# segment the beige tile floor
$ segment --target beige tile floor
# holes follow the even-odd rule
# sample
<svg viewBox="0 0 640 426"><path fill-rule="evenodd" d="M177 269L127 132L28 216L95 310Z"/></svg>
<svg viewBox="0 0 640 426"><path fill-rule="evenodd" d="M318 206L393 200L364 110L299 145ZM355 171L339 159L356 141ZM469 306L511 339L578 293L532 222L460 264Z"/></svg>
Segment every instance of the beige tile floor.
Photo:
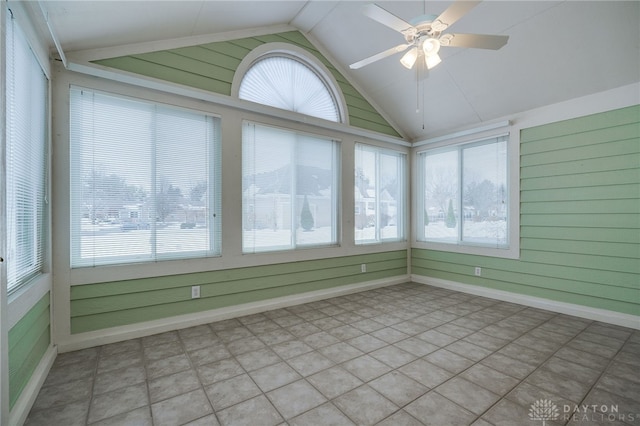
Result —
<svg viewBox="0 0 640 426"><path fill-rule="evenodd" d="M59 355L27 419L26 425L268 425L529 425L608 425L640 424L640 331L423 285L410 283L388 287ZM573 417L564 410L580 407ZM552 410L541 411L545 400Z"/></svg>

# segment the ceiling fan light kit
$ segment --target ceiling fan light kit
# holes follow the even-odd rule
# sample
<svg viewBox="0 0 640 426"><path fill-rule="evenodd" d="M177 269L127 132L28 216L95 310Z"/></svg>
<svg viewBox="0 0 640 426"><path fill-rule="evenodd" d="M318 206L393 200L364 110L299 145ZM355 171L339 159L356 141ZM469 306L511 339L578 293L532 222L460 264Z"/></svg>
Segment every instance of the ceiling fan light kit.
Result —
<svg viewBox="0 0 640 426"><path fill-rule="evenodd" d="M429 55L425 56L425 61L426 65L429 70L436 66L437 65L442 61L439 55L435 54L431 55Z"/></svg>
<svg viewBox="0 0 640 426"><path fill-rule="evenodd" d="M418 57L418 50L416 47L412 47L400 60L401 63L405 68L410 69L413 67Z"/></svg>
<svg viewBox="0 0 640 426"><path fill-rule="evenodd" d="M370 18L401 33L405 37L406 44L400 45L357 62L350 65L350 69L357 69L396 53L409 49L400 59L401 65L411 70L423 52L426 68L430 70L442 61L438 53L442 46L478 48L497 50L506 44L509 36L501 35L459 34L440 34L481 1L457 0L439 16L431 15L422 15L415 18L409 23L374 4L367 4L363 10L364 14Z"/></svg>
<svg viewBox="0 0 640 426"><path fill-rule="evenodd" d="M437 55L441 45L438 39L432 38L428 38L422 42L422 48L425 54L425 55L429 56L433 55Z"/></svg>

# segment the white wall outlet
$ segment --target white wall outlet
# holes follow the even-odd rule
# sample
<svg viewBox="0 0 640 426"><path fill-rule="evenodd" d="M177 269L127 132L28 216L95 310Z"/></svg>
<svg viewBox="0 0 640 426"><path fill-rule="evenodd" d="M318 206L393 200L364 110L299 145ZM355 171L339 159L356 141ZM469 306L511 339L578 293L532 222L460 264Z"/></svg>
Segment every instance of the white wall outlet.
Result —
<svg viewBox="0 0 640 426"><path fill-rule="evenodd" d="M200 298L200 286L192 286L191 289L191 297L192 299L196 298Z"/></svg>
<svg viewBox="0 0 640 426"><path fill-rule="evenodd" d="M366 264L361 264L361 272L363 273L367 272L367 269Z"/></svg>
<svg viewBox="0 0 640 426"><path fill-rule="evenodd" d="M481 267L475 267L475 271L474 272L475 276L481 276L482 270L481 272Z"/></svg>

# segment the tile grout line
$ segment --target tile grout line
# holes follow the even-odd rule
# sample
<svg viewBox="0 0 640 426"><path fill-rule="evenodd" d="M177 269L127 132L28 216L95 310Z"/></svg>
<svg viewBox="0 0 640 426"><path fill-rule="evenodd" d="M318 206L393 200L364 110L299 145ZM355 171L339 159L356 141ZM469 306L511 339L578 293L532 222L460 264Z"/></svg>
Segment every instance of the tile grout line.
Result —
<svg viewBox="0 0 640 426"><path fill-rule="evenodd" d="M610 359L606 366L598 376L598 377L593 383L585 394L581 401L578 402L578 406L584 403L584 402L592 391L594 390L598 383L605 374L619 353L621 353L623 348L629 341L633 335L633 331L627 337L623 343L613 356ZM569 419L565 423L565 425L569 423ZM594 324L592 322L590 325Z"/></svg>
<svg viewBox="0 0 640 426"><path fill-rule="evenodd" d="M534 374L537 371L554 355L569 342L565 343L559 348L553 352L548 356L536 367L529 373L524 377L515 385L511 388L509 390L505 395L500 397L495 403L490 406L477 417L476 420L481 419L483 416L504 399L506 399L506 397L511 391L525 382L527 378ZM534 329L539 327L549 322L553 319L558 317L560 314L556 314L549 318L542 323L518 337L518 338ZM513 339L511 343L513 343L518 339ZM484 420L490 423L492 423L487 420ZM575 338L575 336L571 339ZM509 401L512 402L514 401Z"/></svg>
<svg viewBox="0 0 640 426"><path fill-rule="evenodd" d="M200 389L204 394L213 414L218 422L219 423L219 419L206 391L199 374L197 367L193 362L185 345L182 337L179 331L181 330L176 330L177 336L184 353L190 366L197 378L200 385ZM154 416L153 415L151 399L150 400L150 409L151 413L152 421L155 424ZM217 336L208 323L207 328L213 333ZM207 416L206 414L198 419L191 420L194 421ZM147 379L147 384L149 381Z"/></svg>
<svg viewBox="0 0 640 426"><path fill-rule="evenodd" d="M381 422L391 417L399 412L403 411L408 414L413 418L415 418L403 409L418 399L422 397L430 392L435 392L439 395L455 404L455 405L460 406L460 405L453 401L449 400L446 396L442 395L435 390L435 388L428 388L429 390L406 403L399 407L399 409L390 414L386 417L380 420ZM501 302L497 302L476 311L468 313L468 314L445 322L433 327L427 328L424 332L432 330L438 331L435 329L464 317L472 314L476 312L480 312L484 310L489 308L494 305ZM472 334L474 334L481 331L483 329L475 330L468 329L471 333L463 337L457 338L445 332L439 332L441 333L457 339L444 346L434 345L440 348L430 353L432 353L444 349L448 346L452 344L460 341ZM438 384L436 387L440 386L448 382L459 375L481 362L476 360L473 364L457 373L454 373L452 377ZM449 313L448 311L444 311L446 308L462 304L463 303L467 303L471 300L477 299L475 297L463 300L458 303L450 305L444 308L440 308L423 315L427 315L434 312L443 311ZM388 344L386 346L395 346L396 343L406 340L410 338L415 337L421 340L417 335L422 333L417 333L412 336L410 335L406 338L397 342L392 343L384 342ZM485 327L492 325L498 322L502 321L508 317L503 318L487 324ZM402 367L394 368L385 363L385 365L393 369L391 371L396 371ZM417 360L425 358L428 354L421 357L417 356L416 360L412 361L413 362ZM401 372L399 372L412 380L412 378ZM393 328L394 323L393 325L385 326L388 327ZM492 352L492 354L498 351L497 349ZM416 318L422 316L421 314L415 317ZM443 296L439 298L444 298L449 296ZM467 411L470 411L463 407L461 407ZM381 376L371 379L374 380ZM519 312L527 308L525 308L518 311ZM459 326L458 327L465 328L467 327ZM368 354L376 350L374 350L367 353ZM369 382L365 382L364 384L368 384L371 380ZM402 321L398 323L395 323L398 324L405 321ZM508 343L501 347L501 348L507 345ZM514 312L511 316L516 314ZM469 359L470 362L474 360ZM379 361L381 362L384 364L384 361ZM409 363L402 365L408 365ZM449 371L445 369L445 371L451 372ZM427 343L431 343L426 341L425 341ZM384 374L389 374L389 372ZM412 320L405 320L410 321Z"/></svg>
<svg viewBox="0 0 640 426"><path fill-rule="evenodd" d="M488 305L480 304L481 300L493 300L480 296L470 296L460 297L463 293L451 291L431 293L426 291L418 293L416 288L400 285L386 289L377 289L329 299L273 310L278 316L271 317L264 314L264 321L272 321L278 327L272 330L255 331L249 327L262 321L245 322L240 319L248 316L230 319L236 323L229 323L229 327L216 331L214 325L220 321L204 324L207 331L192 336L182 335L179 330L173 330L165 333L175 333L181 353L176 355L165 355L157 360L160 360L183 354L187 360L188 369L176 372L166 373L153 379L149 379L147 366L154 360L147 362L146 349L155 348L172 343L157 340L148 348L143 344L143 338L131 340L139 341L148 405L147 409L152 424L156 424L152 409L153 404L187 394L195 390L183 392L152 403L151 396L151 381L188 371L196 376L199 390L204 393L214 418L221 424L219 413L213 406L202 377L199 368L225 360L229 360L238 365L243 372L224 379L218 379L208 386L243 375L247 376L260 393L219 410L222 411L262 396L268 401L270 407L287 423L293 419L306 414L322 406L329 404L348 419L354 420L334 403L337 399L348 393L365 386L369 387L377 395L391 402L397 409L376 422L384 422L401 412L419 421L404 409L411 404L433 391L457 407L474 415L473 421L479 421L485 415L501 402L506 400L522 407L519 402L508 400L507 396L534 374L539 371L564 348L599 356L605 358L604 356L581 349L577 349L567 346L576 340L596 345L600 343L579 337L585 333L606 337L605 330L589 331L590 327L600 322L582 320L566 326L565 332L556 332L555 328L562 326L562 323L555 324L563 318L564 314L556 313L544 319L541 314L536 315L537 311L552 314L547 311L506 302L496 301ZM494 394L498 393L473 380L460 376L479 364L515 380L517 382L507 390L499 393L499 398L481 413L477 415L464 406L448 398L435 389L457 378L468 380L483 389ZM558 334L558 339L552 337L548 340L560 346L551 351L534 365L503 354L507 358L530 366L534 369L526 374L521 379L481 363L511 344L527 347L526 342L520 343L516 341L541 328L542 336L532 334L531 339L548 339L546 333ZM330 398L308 379L313 376L335 368L345 369L344 364L364 356L369 356L391 369L366 381L355 375L361 384ZM267 394L297 382L303 382L321 395L325 401L306 410L298 413L287 419ZM426 387L426 391L412 399L401 404L394 402L371 386L371 382L395 372ZM430 362L425 357L460 342L476 346L490 353L476 361L468 357L469 353L462 355L451 350L451 352L471 362L469 366L455 373ZM421 359L453 375L433 387L426 386L400 370L401 368ZM300 377L268 391L262 389L251 374L263 368L267 368L282 363L294 371ZM608 360L604 368L598 368L599 373L590 386L585 386L587 390L579 403L583 403L606 374L618 356L630 342L634 341L635 333L632 329L625 339L615 338L621 344L612 356L607 356ZM99 395L94 395L98 382L101 356L106 356L106 351L109 345L103 345L95 348L96 354L92 369L91 386L87 403L87 410L84 416L84 424L88 425L92 414L91 404ZM291 360L307 354L316 354L328 359L331 363L317 371L305 375L291 364ZM387 348L394 348L409 353L414 359L397 367L375 357L372 353ZM239 360L242 355L252 353L264 349L271 352L277 361L248 371L252 364L246 367ZM230 355L198 366L190 354L198 350L219 345ZM338 362L333 357L325 355L322 350L338 344L346 344L362 353L355 356ZM275 351L274 347L291 341L297 341L309 347L310 351L284 358L284 354ZM415 339L438 348L420 356L397 345L410 339ZM500 325L506 326L505 333L510 328L508 322L510 318L523 320L517 322L513 331L518 331L518 335L509 339L484 332L488 327ZM328 328L318 327L319 331L297 335L291 330L298 325L317 325L313 323L323 319L330 319L341 324ZM366 336L384 341L384 346L365 351L348 342L362 336ZM490 337L507 341L499 346L492 344L492 348L477 345L471 341L465 340L478 333L482 333ZM189 337L209 336L208 331L217 342L189 351L185 340ZM442 346L416 336L429 331L441 333L455 339ZM304 341L305 337L324 332L338 341L333 343L310 346ZM425 320L426 324L412 321L439 312L455 315L455 317L433 326ZM246 350L237 344L232 352L229 344L245 338L252 338L260 342L263 346L257 349ZM371 333L387 328L406 335L396 342L393 337L389 337L389 341L378 338ZM241 336L227 341L218 333L240 327L248 332L249 336ZM366 319L380 324L381 328L367 332L353 325ZM444 331L435 330L446 325L451 325L469 332L461 337L450 334L456 332L454 328ZM339 337L329 332L343 327L352 327L361 334L349 337L346 329L340 330ZM282 326L276 319L292 316L302 321ZM558 356L559 360L571 363L575 367L595 369ZM139 409L135 408L97 421L108 420ZM289 340L278 341L277 333L272 336L264 336L272 332L279 332ZM386 317L385 322L393 321L394 316L398 321L388 325L375 319L379 317ZM475 321L483 324L481 329L469 328L464 325L473 325ZM108 374L132 367L126 365L101 374ZM557 388L552 392L531 384L532 387L556 396ZM406 315L400 316L394 315L398 309L406 310ZM122 353L136 352L126 349L108 356L116 356ZM565 369L562 373L557 374L562 378L573 378L566 375ZM313 313L323 314L323 317L307 320L314 317ZM418 296L418 302L412 302L407 299ZM480 316L481 312L494 313L495 315ZM466 324L452 324L466 318ZM200 420L211 414L204 415L188 422ZM442 303L436 309L432 309L439 299ZM423 305L431 300L435 303L428 306ZM611 393L624 398L629 397L616 393ZM462 314L465 310L481 307ZM499 329L490 331L499 334ZM442 320L436 316L433 320ZM358 299L353 295L361 295ZM470 315L478 315L469 319ZM285 336L285 332L293 337ZM575 381L582 385L586 383ZM423 328L420 332L414 331ZM513 309L507 307L513 305ZM536 350L539 354L545 354ZM363 315L355 312L360 311Z"/></svg>
<svg viewBox="0 0 640 426"><path fill-rule="evenodd" d="M453 374L450 378L440 383L435 387L430 389L429 391L422 395L416 398L410 402L404 405L401 409L402 410L411 403L425 395L430 392L434 392L446 399L457 406L460 407L474 415L477 415L468 409L462 406L458 403L452 400L438 392L436 388L445 384L451 381L456 378L461 374L475 366L481 363L481 360L475 361L464 356L460 355L456 353L456 354L473 362L470 366L458 372ZM474 332L466 336L458 338L445 346L439 347L441 348L437 350L441 350L452 344L463 340L470 335L480 332L485 328L491 325L494 325L516 314L518 312L514 312L509 316L492 322L488 324L484 327L478 330L469 330ZM498 400L487 409L481 414L474 418L474 422L481 418L485 413L504 398L502 395ZM439 327L450 323L460 318L464 318L464 316L457 318L444 323L435 327L431 328L426 331L434 330ZM491 355L495 354L500 349L501 349L509 344L513 343L517 339L512 339L510 342L503 345L498 349L491 352ZM479 384L472 382L478 386L490 392L495 393L490 390ZM480 312L491 307L491 305L481 310L475 312ZM523 379L517 384L519 385L525 379ZM526 309L526 308L518 310L520 312ZM463 301L459 303L464 303L468 301ZM515 386L509 390L511 390L517 386L516 384ZM448 335L452 337L456 337L457 336ZM440 333L447 334L446 332L442 332ZM512 376L507 375L511 378ZM454 304L450 306L455 306ZM548 322L551 318L547 320ZM490 335L492 337L496 337L491 335ZM521 334L518 338L522 336ZM425 357L419 358L421 359ZM465 328L465 327L459 326ZM468 314L469 315L472 313ZM516 379L518 378L513 378Z"/></svg>
<svg viewBox="0 0 640 426"><path fill-rule="evenodd" d="M93 373L91 389L89 398L87 411L85 417L85 424L87 425L89 424L89 420L91 413L91 408L94 397L95 388L98 375L98 371L100 359L104 345L97 348L96 360Z"/></svg>
<svg viewBox="0 0 640 426"><path fill-rule="evenodd" d="M516 378L507 374L506 375L520 381L515 385L509 389L509 391L499 398L497 401L476 417L474 421L478 420L492 408L505 398L507 394L520 385L530 376L536 372L540 368L552 357L561 349L565 346L578 335L591 325L594 321L591 321L584 327L570 340L565 343L559 348L553 352L548 356L531 372L521 379ZM555 314L522 334L516 338L512 339L510 342L503 345L500 348L493 351L492 354L494 354L509 344L519 344L514 342L519 338L533 330L534 330L556 318L561 314ZM452 380L457 377L461 374L470 369L476 365L481 363L482 359L473 363L473 364L457 373L456 372L453 376L441 383L436 386L437 387L441 386ZM478 330L474 330L474 333L468 335L475 334L475 333L480 332L485 328L505 320L529 308L526 307L516 312L513 312L510 316L493 322L488 324L483 328ZM433 388L429 391L434 391L434 392L458 406L460 406L459 404L443 395ZM445 346L444 346L439 349L443 349L452 344L461 341L465 339L469 335L458 339ZM488 389L480 384L473 382L475 384L490 392L494 393L492 390ZM457 320L457 319L449 321L441 325L450 323ZM441 326L437 326L430 329L430 330L434 330ZM464 410L471 412L471 411L462 406ZM485 308L486 309L490 308L492 305ZM475 361L474 360L467 358L471 361ZM404 408L405 407L409 404L405 404ZM415 398L418 399L422 396ZM463 316L459 318L465 318ZM460 303L467 302L464 301Z"/></svg>

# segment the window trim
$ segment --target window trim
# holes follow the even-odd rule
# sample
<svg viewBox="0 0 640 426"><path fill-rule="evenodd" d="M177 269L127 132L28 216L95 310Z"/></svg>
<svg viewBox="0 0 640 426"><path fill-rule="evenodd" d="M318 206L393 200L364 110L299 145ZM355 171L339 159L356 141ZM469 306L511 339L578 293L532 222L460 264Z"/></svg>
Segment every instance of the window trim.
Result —
<svg viewBox="0 0 640 426"><path fill-rule="evenodd" d="M276 56L287 57L298 61L316 73L334 99L338 112L339 120L335 123L349 125L349 116L346 101L338 83L334 76L326 66L306 50L298 46L292 44L279 42L273 42L260 45L246 55L236 69L232 82L231 93L232 97L243 102L249 102L239 98L240 87L243 80L248 71L258 62L263 59ZM304 117L325 121L319 118L295 112L296 111L285 110L291 113ZM262 104L258 104L264 107L272 109L275 111L282 111L282 109Z"/></svg>
<svg viewBox="0 0 640 426"><path fill-rule="evenodd" d="M52 85L49 64L44 58L42 46L39 42L32 25L22 5L16 4L3 6L2 22L11 21L11 25L6 26L7 35L3 34L2 47L2 55L4 59L9 52L8 40L10 31L17 37L21 37L37 64L38 71L44 78L44 114L42 146L42 179L39 183L42 187L41 211L36 207L36 215L34 233L35 254L33 255L39 268L24 276L9 288L9 264L4 261L3 284L10 305L16 300L21 299L23 294L33 294L33 288L40 289L48 287L50 280L48 276L50 268L51 214L49 201L51 185L51 102ZM2 138L5 142L2 147L2 163L5 167L0 176L2 180L2 193L3 199L0 205L3 209L4 239L4 245L5 258L9 257L10 248L8 214L7 203L9 199L8 153L9 107L6 97L7 90L3 90L2 98L3 112L2 111L3 133ZM7 61L3 61L2 85L4 89L8 89L8 74Z"/></svg>
<svg viewBox="0 0 640 426"><path fill-rule="evenodd" d="M342 200L342 187L343 183L342 178L342 140L332 136L317 134L302 130L258 121L244 118L241 122L242 152L242 169L241 173L244 181L244 137L243 133L247 125L251 125L270 128L281 131L289 132L296 136L306 136L321 139L332 144L333 155L335 163L335 172L333 177L333 186L331 203L332 217L335 227L332 231L335 241L329 243L300 245L296 242L295 233L296 228L292 228L291 246L272 246L266 249L261 249L245 250L244 236L245 234L244 227L242 228L240 239L241 252L243 256L250 256L281 253L291 253L301 251L340 247L342 243L341 239L342 235L341 228L342 216L342 209L339 207ZM246 208L244 195L242 195L242 220L244 224ZM244 194L244 185L240 190ZM293 203L291 207L293 210Z"/></svg>
<svg viewBox="0 0 640 426"><path fill-rule="evenodd" d="M207 111L140 96L125 94L117 90L111 91L99 89L82 85L70 84L66 89L69 102L69 139L68 152L69 170L68 175L69 205L73 206L73 191L74 183L71 172L79 163L78 154L73 152L73 144L71 138L71 94L72 90L86 91L101 95L182 111L186 113L199 114L218 120L215 130L218 134L216 143L213 136L213 146L211 150L212 161L209 162L208 179L214 179L213 185L208 185L209 200L212 206L211 210L217 219L208 229L210 240L209 247L205 250L179 252L175 255L156 252L155 256L141 259L134 255L114 256L109 261L96 263L90 260L83 261L80 257L75 265L73 262L74 256L80 252L80 247L74 245L73 236L80 225L73 222L73 216L69 214L69 254L68 263L70 271L77 270L110 267L125 268L130 265L153 264L180 261L217 258L222 256L222 211L221 207L222 189L221 155L222 149L222 120L221 115ZM219 198L215 194L220 194ZM217 234L218 239L214 238Z"/></svg>
<svg viewBox="0 0 640 426"><path fill-rule="evenodd" d="M449 252L453 253L477 255L513 259L520 259L520 253L520 138L519 131L511 127L503 128L480 129L476 132L472 131L440 138L432 143L423 143L412 149L412 183L414 181L411 211L414 212L412 220L412 248ZM508 247L500 248L461 242L453 244L418 240L418 221L417 212L421 210L424 201L420 192L421 185L418 184L420 165L420 154L429 151L438 151L457 146L472 146L488 139L501 137L507 135L507 151L508 209L509 220L507 232L509 237Z"/></svg>

